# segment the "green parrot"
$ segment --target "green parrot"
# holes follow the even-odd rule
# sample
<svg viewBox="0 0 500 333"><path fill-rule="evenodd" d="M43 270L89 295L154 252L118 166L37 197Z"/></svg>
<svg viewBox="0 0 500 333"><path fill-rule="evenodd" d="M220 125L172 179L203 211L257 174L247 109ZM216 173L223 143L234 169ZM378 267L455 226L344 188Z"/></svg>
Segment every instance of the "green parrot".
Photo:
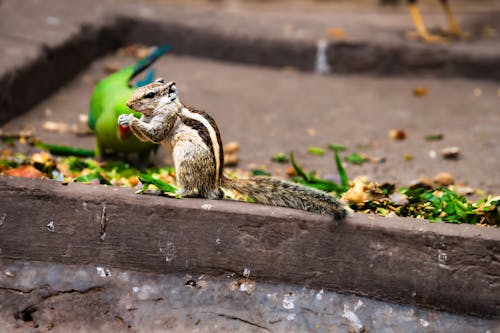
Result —
<svg viewBox="0 0 500 333"><path fill-rule="evenodd" d="M116 123L119 115L134 112L126 106L126 103L136 88L129 85L131 80L163 55L173 48L169 45L165 45L154 49L148 56L140 60L135 64L124 68L119 71L112 74L100 81L95 88L90 101L90 109L88 117L88 126L95 132L96 142L95 157L101 157L108 154L119 153L130 154L135 153L139 154L140 159L144 161L148 159L151 150L157 149L157 145L147 142L142 142L131 133L129 128L123 128ZM150 71L145 80L137 84L138 87L152 82L154 74Z"/></svg>

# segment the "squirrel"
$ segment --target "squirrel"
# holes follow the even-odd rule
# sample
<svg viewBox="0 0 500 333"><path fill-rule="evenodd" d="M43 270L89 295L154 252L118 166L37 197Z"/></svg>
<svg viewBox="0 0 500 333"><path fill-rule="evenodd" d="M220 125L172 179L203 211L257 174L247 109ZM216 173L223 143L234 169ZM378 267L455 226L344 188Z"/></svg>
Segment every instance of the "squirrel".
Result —
<svg viewBox="0 0 500 333"><path fill-rule="evenodd" d="M212 199L222 199L224 195L223 188L232 190L249 197L255 202L267 205L293 208L331 216L337 220L341 219L350 214L350 208L344 203L328 193L276 178L261 176L257 176L244 179L232 179L223 173L224 155L220 132L214 119L207 113L184 105L179 99L175 82L166 82L162 78L157 80L136 90L126 104L131 109L142 114L140 120L131 114L122 114L118 119L119 125L129 128L140 140L166 144L173 158L177 182L179 187L177 194L187 197L200 197Z"/></svg>

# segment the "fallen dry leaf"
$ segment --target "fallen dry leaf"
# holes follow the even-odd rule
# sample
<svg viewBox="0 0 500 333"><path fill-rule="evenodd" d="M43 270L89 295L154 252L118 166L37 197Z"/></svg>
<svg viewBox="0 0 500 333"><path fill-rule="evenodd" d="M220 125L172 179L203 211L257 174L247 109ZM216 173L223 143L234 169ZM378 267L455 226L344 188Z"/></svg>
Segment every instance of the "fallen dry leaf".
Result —
<svg viewBox="0 0 500 333"><path fill-rule="evenodd" d="M327 31L327 36L332 39L338 39L342 40L346 38L346 34L345 30L341 28L336 27L334 28L329 28Z"/></svg>
<svg viewBox="0 0 500 333"><path fill-rule="evenodd" d="M422 97L427 95L429 91L427 87L423 86L418 86L414 88L413 92L414 96L418 97Z"/></svg>
<svg viewBox="0 0 500 333"><path fill-rule="evenodd" d="M3 172L4 175L17 177L28 178L35 178L40 179L45 177L45 176L42 172L30 165L24 165L26 166L22 166L15 168L9 169Z"/></svg>
<svg viewBox="0 0 500 333"><path fill-rule="evenodd" d="M52 156L49 153L45 152L39 152L41 153L36 153L31 156L31 161L34 163L45 164L50 161L52 160Z"/></svg>
<svg viewBox="0 0 500 333"><path fill-rule="evenodd" d="M42 126L43 130L51 132L64 133L66 133L70 131L70 127L68 124L59 122L49 121L45 121Z"/></svg>

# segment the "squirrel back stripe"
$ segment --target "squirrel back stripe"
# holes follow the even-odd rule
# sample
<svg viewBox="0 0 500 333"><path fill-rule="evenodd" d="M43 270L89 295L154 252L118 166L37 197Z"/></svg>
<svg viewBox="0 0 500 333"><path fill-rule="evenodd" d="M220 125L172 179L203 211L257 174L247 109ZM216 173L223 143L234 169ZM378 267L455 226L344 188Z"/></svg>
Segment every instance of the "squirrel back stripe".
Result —
<svg viewBox="0 0 500 333"><path fill-rule="evenodd" d="M220 166L218 170L219 170L219 179L222 179L223 175L224 158L224 154L222 141L219 129L215 121L207 112L197 109L191 107L187 107L187 109L193 113L201 115L208 123L210 125L209 128L212 128L215 133L215 138L216 138L215 142L218 144L219 150L219 164Z"/></svg>
<svg viewBox="0 0 500 333"><path fill-rule="evenodd" d="M199 136L200 136L212 153L215 165L215 180L217 184L222 176L223 168L223 161L224 161L222 144L219 132L214 120L206 113L202 111L184 107L181 111L181 119L184 124L198 131Z"/></svg>

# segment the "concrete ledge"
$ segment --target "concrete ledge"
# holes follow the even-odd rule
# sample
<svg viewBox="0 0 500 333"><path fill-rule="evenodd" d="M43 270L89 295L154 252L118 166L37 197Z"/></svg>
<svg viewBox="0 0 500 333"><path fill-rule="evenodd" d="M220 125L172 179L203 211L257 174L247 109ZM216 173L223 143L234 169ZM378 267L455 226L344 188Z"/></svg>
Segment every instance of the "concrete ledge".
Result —
<svg viewBox="0 0 500 333"><path fill-rule="evenodd" d="M82 22L80 30L76 34L69 32L66 39L62 38L54 44L42 44L38 46L34 56L23 58L25 63L0 74L0 89L4 92L0 98L0 105L4 111L0 114L0 124L25 111L45 98L73 78L96 58L127 43L171 44L175 46L176 53L242 63L279 67L293 67L301 70L310 71L314 69L316 56L316 40L297 40L264 36L247 36L236 33L232 34L223 33L217 25L211 28L191 26L176 22L168 22L133 18L128 15L119 15L115 14L88 24ZM376 75L435 75L453 77L467 77L494 80L500 80L500 55L471 55L436 46L374 43L359 42L331 42L327 50L327 57L333 73L360 73Z"/></svg>
<svg viewBox="0 0 500 333"><path fill-rule="evenodd" d="M17 67L11 68L6 72L0 74L0 88L3 92L0 98L0 105L2 109L0 116L0 124L4 123L10 119L26 111L47 97L72 79L95 59L117 48L122 44L121 39L126 33L128 27L121 25L117 20L111 19L105 23L93 25L82 24L78 33L74 34L69 34L63 42L51 46L47 44L38 46L37 56L25 59L25 63Z"/></svg>
<svg viewBox="0 0 500 333"><path fill-rule="evenodd" d="M54 181L30 180L0 176L0 257L8 259L35 260L68 264L100 264L122 269L163 273L204 273L218 275L227 272L241 273L248 267L253 278L259 281L282 282L352 293L406 304L419 305L481 316L498 317L500 313L500 230L466 225L453 225L399 218L386 218L357 214L340 223L334 223L329 218L299 211L237 202L190 199L177 200L149 195L137 195L130 189L72 183L66 186ZM108 220L105 226L100 223L104 206ZM46 226L53 221L53 231Z"/></svg>
<svg viewBox="0 0 500 333"><path fill-rule="evenodd" d="M297 40L264 36L259 37L234 34L224 34L215 27L210 29L192 27L178 23L142 19L138 20L122 15L118 21L126 22L123 26L133 26L126 38L127 43L174 44L176 53L236 62L276 67L294 67L301 70L314 71L317 51L316 40ZM352 74L365 74L390 76L413 75L429 75L445 77L461 77L500 80L500 55L473 55L449 49L445 46L429 45L413 45L406 43L374 43L366 41L331 41L327 49L327 58L333 73Z"/></svg>

